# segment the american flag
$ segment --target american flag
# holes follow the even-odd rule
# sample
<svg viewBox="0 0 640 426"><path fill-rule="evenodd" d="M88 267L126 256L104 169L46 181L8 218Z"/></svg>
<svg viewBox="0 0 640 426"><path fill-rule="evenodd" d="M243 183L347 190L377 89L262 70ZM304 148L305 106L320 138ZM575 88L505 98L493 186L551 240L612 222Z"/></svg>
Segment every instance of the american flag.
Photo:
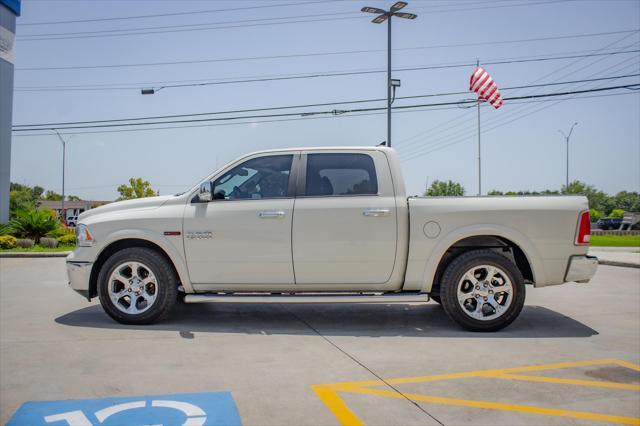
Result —
<svg viewBox="0 0 640 426"><path fill-rule="evenodd" d="M477 67L471 76L470 81L470 86L469 90L477 93L479 100L487 101L497 109L504 103L496 84L486 70L481 67Z"/></svg>

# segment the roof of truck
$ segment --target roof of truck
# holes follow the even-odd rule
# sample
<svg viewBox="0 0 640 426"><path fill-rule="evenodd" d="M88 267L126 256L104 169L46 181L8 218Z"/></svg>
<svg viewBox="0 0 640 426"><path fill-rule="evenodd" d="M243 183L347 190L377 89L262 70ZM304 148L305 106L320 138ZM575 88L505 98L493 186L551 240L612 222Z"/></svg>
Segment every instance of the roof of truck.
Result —
<svg viewBox="0 0 640 426"><path fill-rule="evenodd" d="M275 149L259 150L248 153L242 157L260 153L279 152L304 151L314 150L335 151L339 151L343 150L347 151L360 150L383 151L394 151L393 148L384 146L331 146L321 147L315 146L317 147L303 147L285 148Z"/></svg>

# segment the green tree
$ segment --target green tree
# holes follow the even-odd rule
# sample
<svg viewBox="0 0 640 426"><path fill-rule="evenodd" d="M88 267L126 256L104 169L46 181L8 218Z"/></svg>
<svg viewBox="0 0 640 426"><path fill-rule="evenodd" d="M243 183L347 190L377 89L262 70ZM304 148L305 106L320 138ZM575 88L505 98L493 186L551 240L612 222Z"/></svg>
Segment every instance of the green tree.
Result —
<svg viewBox="0 0 640 426"><path fill-rule="evenodd" d="M589 210L590 220L592 222L596 222L603 217L601 212L593 208Z"/></svg>
<svg viewBox="0 0 640 426"><path fill-rule="evenodd" d="M616 194L613 198L613 204L615 208L623 210L629 212L640 212L640 193L634 192L621 191Z"/></svg>
<svg viewBox="0 0 640 426"><path fill-rule="evenodd" d="M621 209L614 209L610 212L609 217L616 218L622 218L624 215L625 211Z"/></svg>
<svg viewBox="0 0 640 426"><path fill-rule="evenodd" d="M465 192L464 187L459 183L450 180L444 181L435 180L425 192L424 196L463 196Z"/></svg>
<svg viewBox="0 0 640 426"><path fill-rule="evenodd" d="M505 194L501 191L496 190L492 190L488 192L487 195L492 196L500 196Z"/></svg>
<svg viewBox="0 0 640 426"><path fill-rule="evenodd" d="M585 195L588 199L589 203L589 207L606 213L612 210L611 201L611 197L601 191L599 191L593 186L577 180L576 181L570 182L568 186L563 185L561 191L562 195Z"/></svg>
<svg viewBox="0 0 640 426"><path fill-rule="evenodd" d="M157 195L156 191L153 190L149 181L144 180L141 178L135 178L133 177L129 179L129 185L123 184L118 186L117 190L120 194L119 200L126 200L138 198L151 197Z"/></svg>
<svg viewBox="0 0 640 426"><path fill-rule="evenodd" d="M44 195L44 199L50 201L61 201L62 199L62 195L48 189Z"/></svg>
<svg viewBox="0 0 640 426"><path fill-rule="evenodd" d="M73 195L70 195L65 198L69 201L81 201L81 198L77 196Z"/></svg>
<svg viewBox="0 0 640 426"><path fill-rule="evenodd" d="M35 208L35 204L38 199L44 190L42 187L37 186L32 188L28 186L13 182L10 182L10 217L14 217L17 211L23 209L31 209Z"/></svg>

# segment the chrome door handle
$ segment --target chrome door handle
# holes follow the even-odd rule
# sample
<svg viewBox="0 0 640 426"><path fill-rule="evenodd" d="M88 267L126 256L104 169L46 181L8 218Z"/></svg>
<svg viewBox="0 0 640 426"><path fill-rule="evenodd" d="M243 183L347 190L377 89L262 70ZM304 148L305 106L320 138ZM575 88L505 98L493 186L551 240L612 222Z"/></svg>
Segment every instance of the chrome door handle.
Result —
<svg viewBox="0 0 640 426"><path fill-rule="evenodd" d="M390 214L390 210L388 209L364 209L363 211L363 215L365 216L378 217L385 216L389 216Z"/></svg>
<svg viewBox="0 0 640 426"><path fill-rule="evenodd" d="M262 211L258 213L259 218L265 219L270 218L281 218L285 216L285 212L283 211Z"/></svg>

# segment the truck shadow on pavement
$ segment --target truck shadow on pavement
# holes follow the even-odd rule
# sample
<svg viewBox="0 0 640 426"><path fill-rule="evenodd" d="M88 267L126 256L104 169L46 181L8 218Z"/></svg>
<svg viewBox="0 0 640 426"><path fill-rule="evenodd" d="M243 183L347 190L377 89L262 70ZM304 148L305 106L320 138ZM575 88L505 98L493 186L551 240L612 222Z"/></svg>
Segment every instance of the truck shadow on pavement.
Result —
<svg viewBox="0 0 640 426"><path fill-rule="evenodd" d="M328 304L306 305L284 304L238 304L206 304L178 305L166 321L147 326L131 326L119 324L107 316L99 305L94 305L65 314L55 319L56 323L67 326L112 329L133 329L167 331L174 331L184 338L194 338L194 333L229 333L275 335L310 335L374 337L405 336L409 337L490 338L542 338L588 337L598 335L597 331L578 321L547 308L538 306L525 306L519 318L507 328L497 333L471 333L462 329L450 320L440 306L434 303L416 304Z"/></svg>

